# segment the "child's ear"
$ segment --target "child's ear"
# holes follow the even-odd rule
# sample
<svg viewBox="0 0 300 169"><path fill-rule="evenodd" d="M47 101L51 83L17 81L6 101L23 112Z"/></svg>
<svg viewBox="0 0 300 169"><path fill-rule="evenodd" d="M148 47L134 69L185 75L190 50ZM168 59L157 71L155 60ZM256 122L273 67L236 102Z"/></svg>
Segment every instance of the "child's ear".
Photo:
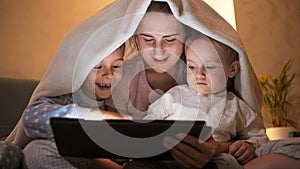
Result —
<svg viewBox="0 0 300 169"><path fill-rule="evenodd" d="M234 78L235 76L238 72L240 68L240 62L237 60L235 60L231 65L230 67L229 78Z"/></svg>

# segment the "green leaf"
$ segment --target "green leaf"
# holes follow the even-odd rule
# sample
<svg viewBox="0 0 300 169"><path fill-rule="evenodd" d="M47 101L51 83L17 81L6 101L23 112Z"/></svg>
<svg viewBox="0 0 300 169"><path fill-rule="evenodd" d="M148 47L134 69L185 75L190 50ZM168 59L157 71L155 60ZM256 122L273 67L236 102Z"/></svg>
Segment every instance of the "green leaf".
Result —
<svg viewBox="0 0 300 169"><path fill-rule="evenodd" d="M292 126L293 122L292 120L287 118L287 113L286 109L287 105L291 105L287 98L290 92L291 92L291 88L294 80L296 76L296 73L289 74L289 72L291 68L293 63L291 59L289 59L281 69L277 77L273 77L272 75L268 73L264 75L259 75L259 79L261 87L263 91L264 101L264 103L268 108L270 112L272 119L273 125L278 127L279 126L286 126L288 122Z"/></svg>

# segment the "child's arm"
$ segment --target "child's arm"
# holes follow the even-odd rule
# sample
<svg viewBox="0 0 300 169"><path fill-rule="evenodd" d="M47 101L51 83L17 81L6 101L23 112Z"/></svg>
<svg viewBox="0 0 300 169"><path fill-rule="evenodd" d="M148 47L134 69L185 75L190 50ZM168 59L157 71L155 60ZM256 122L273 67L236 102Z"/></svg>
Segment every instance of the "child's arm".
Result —
<svg viewBox="0 0 300 169"><path fill-rule="evenodd" d="M237 137L241 140L243 140L251 144L255 147L259 145L268 141L266 134L265 129L262 118L260 117L259 112L256 112L249 107L246 103L241 100L239 100L239 108L238 112L237 123L236 129L237 133Z"/></svg>
<svg viewBox="0 0 300 169"><path fill-rule="evenodd" d="M53 117L79 118L84 118L84 116L87 116L90 109L86 108L78 108L76 104L72 104L71 98L70 100L66 95L66 97L52 98L47 98L43 97L29 105L25 110L22 118L24 127L25 127L25 130L29 136L34 137L43 137L47 138L49 137L53 137L52 128L51 130L50 122L50 118Z"/></svg>
<svg viewBox="0 0 300 169"><path fill-rule="evenodd" d="M255 112L246 104L242 101L240 101L239 104L240 109L239 116L239 122L237 126L237 129L239 128L243 130L237 130L237 137L240 139L232 144L229 149L229 153L236 157L236 158L241 164L245 164L246 163L255 157L255 147L267 141L267 137L265 133L265 129L261 117Z"/></svg>
<svg viewBox="0 0 300 169"><path fill-rule="evenodd" d="M174 112L172 108L173 99L171 94L167 93L166 93L149 106L146 116L143 118L146 120L164 119L168 118L170 115L174 114Z"/></svg>
<svg viewBox="0 0 300 169"><path fill-rule="evenodd" d="M50 118L55 117L77 118L82 119L100 120L107 119L131 119L131 116L103 110L87 108L81 107L74 103L69 95L65 95L54 98L47 98L43 97L29 105L25 110L22 118L25 129L27 133L30 137L42 137L46 138L53 137L52 130L50 124Z"/></svg>

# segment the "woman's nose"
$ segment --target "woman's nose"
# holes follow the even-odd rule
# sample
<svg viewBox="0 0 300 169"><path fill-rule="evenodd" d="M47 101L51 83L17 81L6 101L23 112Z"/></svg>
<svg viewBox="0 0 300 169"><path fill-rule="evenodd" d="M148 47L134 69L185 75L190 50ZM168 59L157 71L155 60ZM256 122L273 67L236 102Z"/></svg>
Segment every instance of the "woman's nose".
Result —
<svg viewBox="0 0 300 169"><path fill-rule="evenodd" d="M154 48L154 52L155 56L160 57L162 57L164 54L164 47L162 42L160 41L159 41L155 44Z"/></svg>
<svg viewBox="0 0 300 169"><path fill-rule="evenodd" d="M154 48L154 52L155 56L159 57L163 56L163 52L164 53L162 49L160 48Z"/></svg>

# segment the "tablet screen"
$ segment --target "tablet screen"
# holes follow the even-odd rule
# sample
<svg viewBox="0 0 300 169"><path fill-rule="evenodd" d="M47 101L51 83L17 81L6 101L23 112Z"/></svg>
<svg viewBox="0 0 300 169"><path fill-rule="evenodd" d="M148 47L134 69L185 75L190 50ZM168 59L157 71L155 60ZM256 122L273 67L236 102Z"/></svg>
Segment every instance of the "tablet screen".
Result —
<svg viewBox="0 0 300 169"><path fill-rule="evenodd" d="M64 118L51 118L50 120L54 135L55 140L59 153L64 156L72 156L98 158L148 158L160 160L173 160L173 159L170 153L161 143L164 136L175 136L178 132L187 133L198 138L205 123L204 121L185 121L163 120L146 121L146 120L133 121L129 120L113 120L95 121ZM162 150L155 152L155 149Z"/></svg>

